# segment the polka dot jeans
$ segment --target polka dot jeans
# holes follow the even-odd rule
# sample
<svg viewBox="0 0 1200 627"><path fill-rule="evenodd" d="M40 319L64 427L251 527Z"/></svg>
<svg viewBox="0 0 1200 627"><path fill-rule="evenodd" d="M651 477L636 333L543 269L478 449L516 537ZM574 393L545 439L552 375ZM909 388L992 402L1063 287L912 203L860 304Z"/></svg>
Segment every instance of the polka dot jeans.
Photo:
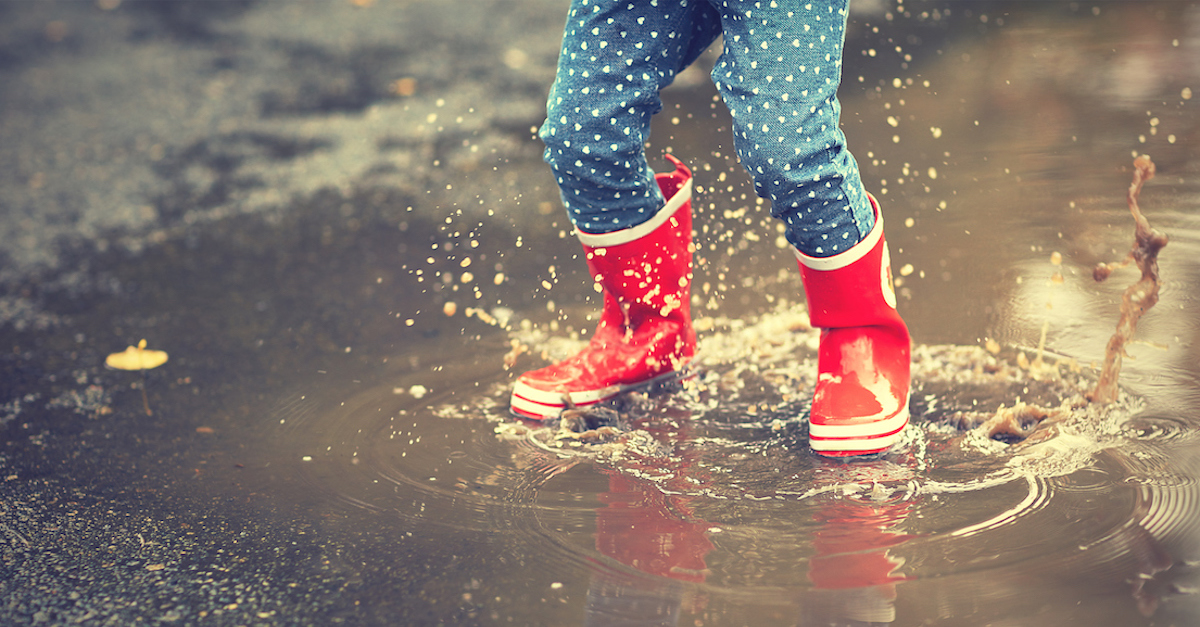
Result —
<svg viewBox="0 0 1200 627"><path fill-rule="evenodd" d="M644 154L651 117L663 107L658 94L721 34L725 44L711 76L732 116L735 143L740 160L753 179L758 194L771 201L772 215L785 221L787 239L803 253L817 257L832 256L856 244L873 227L874 217L853 158L838 125L840 109L836 94L840 79L848 0L572 0L555 80L549 95L547 117L539 133L546 146L545 159L554 172L572 223L586 233L607 233L634 226L650 218L664 203Z"/></svg>

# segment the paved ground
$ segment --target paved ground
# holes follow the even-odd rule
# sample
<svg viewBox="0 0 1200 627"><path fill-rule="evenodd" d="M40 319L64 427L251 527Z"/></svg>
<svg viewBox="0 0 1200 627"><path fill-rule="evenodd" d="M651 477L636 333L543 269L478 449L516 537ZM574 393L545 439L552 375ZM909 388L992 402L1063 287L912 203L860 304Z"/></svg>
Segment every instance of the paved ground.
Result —
<svg viewBox="0 0 1200 627"><path fill-rule="evenodd" d="M423 195L451 184L483 186L499 175L488 166L508 160L527 161L534 150L529 127L538 123L553 65L561 19L555 3L472 3L466 11L441 3L404 1L357 7L351 3L133 2L105 11L90 3L0 3L0 67L7 85L0 97L0 132L6 140L0 163L0 201L7 211L0 235L6 282L39 267L59 268L63 252L138 247L148 237L165 237L188 226L244 212L265 211L326 188L343 192L380 185Z"/></svg>
<svg viewBox="0 0 1200 627"><path fill-rule="evenodd" d="M342 270L403 265L395 229L412 229L415 241L446 227L447 215L464 222L493 213L520 221L552 197L530 129L539 122L562 19L559 2L472 2L254 2L0 2L0 345L0 440L0 621L6 624L269 623L387 622L425 624L471 612L450 607L409 623L413 595L456 598L435 588L462 585L451 553L469 552L471 540L446 536L447 555L426 547L410 560L391 537L386 551L365 550L371 541L346 551L332 535L304 533L313 523L266 495L277 485L266 472L247 479L255 458L251 409L230 407L227 393L245 383L268 394L274 384L371 334L345 307L372 301L358 286L337 283ZM173 353L173 375L148 381L158 411L151 417L138 410L137 378L102 369L103 355L143 336ZM403 293L387 293L393 311L412 311Z"/></svg>

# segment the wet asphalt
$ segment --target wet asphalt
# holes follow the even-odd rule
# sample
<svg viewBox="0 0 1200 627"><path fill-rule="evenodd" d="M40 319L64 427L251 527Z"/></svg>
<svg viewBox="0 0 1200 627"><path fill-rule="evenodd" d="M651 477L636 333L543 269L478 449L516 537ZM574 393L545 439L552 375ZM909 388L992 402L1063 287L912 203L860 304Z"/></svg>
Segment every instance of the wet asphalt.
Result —
<svg viewBox="0 0 1200 627"><path fill-rule="evenodd" d="M484 539L444 534L439 543L406 546L396 538L330 532L338 521L315 517L293 498L274 498L280 483L258 453L271 398L316 371L369 368L386 349L348 354L352 345L418 346L442 331L436 318L407 330L392 312L416 316L422 306L395 283L407 275L404 260L460 223L478 226L489 213L510 218L492 221L484 246L511 246L511 227L554 198L530 129L539 122L554 63L563 10L554 2L8 2L0 3L0 391L0 624L451 624L471 621L477 610L452 600L480 569L459 559ZM171 354L170 368L139 375L104 369L104 356L142 338ZM143 410L141 384L154 414Z"/></svg>

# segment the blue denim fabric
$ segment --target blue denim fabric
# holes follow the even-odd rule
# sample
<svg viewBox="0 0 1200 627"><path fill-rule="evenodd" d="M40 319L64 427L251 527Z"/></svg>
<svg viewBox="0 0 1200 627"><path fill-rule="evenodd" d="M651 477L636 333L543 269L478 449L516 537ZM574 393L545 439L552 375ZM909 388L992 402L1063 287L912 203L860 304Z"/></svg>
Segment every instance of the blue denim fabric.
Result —
<svg viewBox="0 0 1200 627"><path fill-rule="evenodd" d="M549 95L547 118L540 130L546 160L556 176L568 214L576 227L587 233L607 233L634 226L650 218L664 203L644 154L651 117L663 107L658 93L723 33L724 47L711 75L733 118L735 144L741 161L753 179L757 193L772 202L772 215L785 221L787 239L803 253L817 257L832 256L858 243L874 225L874 214L861 183L859 172L838 125L840 106L835 96L840 78L848 0L572 0L555 80Z"/></svg>

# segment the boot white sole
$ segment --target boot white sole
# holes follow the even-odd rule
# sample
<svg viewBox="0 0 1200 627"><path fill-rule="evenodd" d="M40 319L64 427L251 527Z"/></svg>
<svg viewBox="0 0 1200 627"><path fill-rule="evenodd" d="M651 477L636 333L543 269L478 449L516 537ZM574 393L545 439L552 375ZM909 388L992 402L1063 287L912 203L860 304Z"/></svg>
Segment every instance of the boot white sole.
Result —
<svg viewBox="0 0 1200 627"><path fill-rule="evenodd" d="M906 402L896 415L888 419L864 424L842 425L821 425L810 423L809 430L810 447L819 454L842 457L846 456L867 455L882 452L900 440L909 421L909 411Z"/></svg>
<svg viewBox="0 0 1200 627"><path fill-rule="evenodd" d="M600 389L571 392L555 392L537 389L521 381L515 383L510 402L510 411L519 416L536 420L545 420L558 417L563 411L569 408L582 409L611 399L623 393L644 389L659 384L686 377L690 373L686 367L678 370L667 372L642 382L631 384L617 384Z"/></svg>

